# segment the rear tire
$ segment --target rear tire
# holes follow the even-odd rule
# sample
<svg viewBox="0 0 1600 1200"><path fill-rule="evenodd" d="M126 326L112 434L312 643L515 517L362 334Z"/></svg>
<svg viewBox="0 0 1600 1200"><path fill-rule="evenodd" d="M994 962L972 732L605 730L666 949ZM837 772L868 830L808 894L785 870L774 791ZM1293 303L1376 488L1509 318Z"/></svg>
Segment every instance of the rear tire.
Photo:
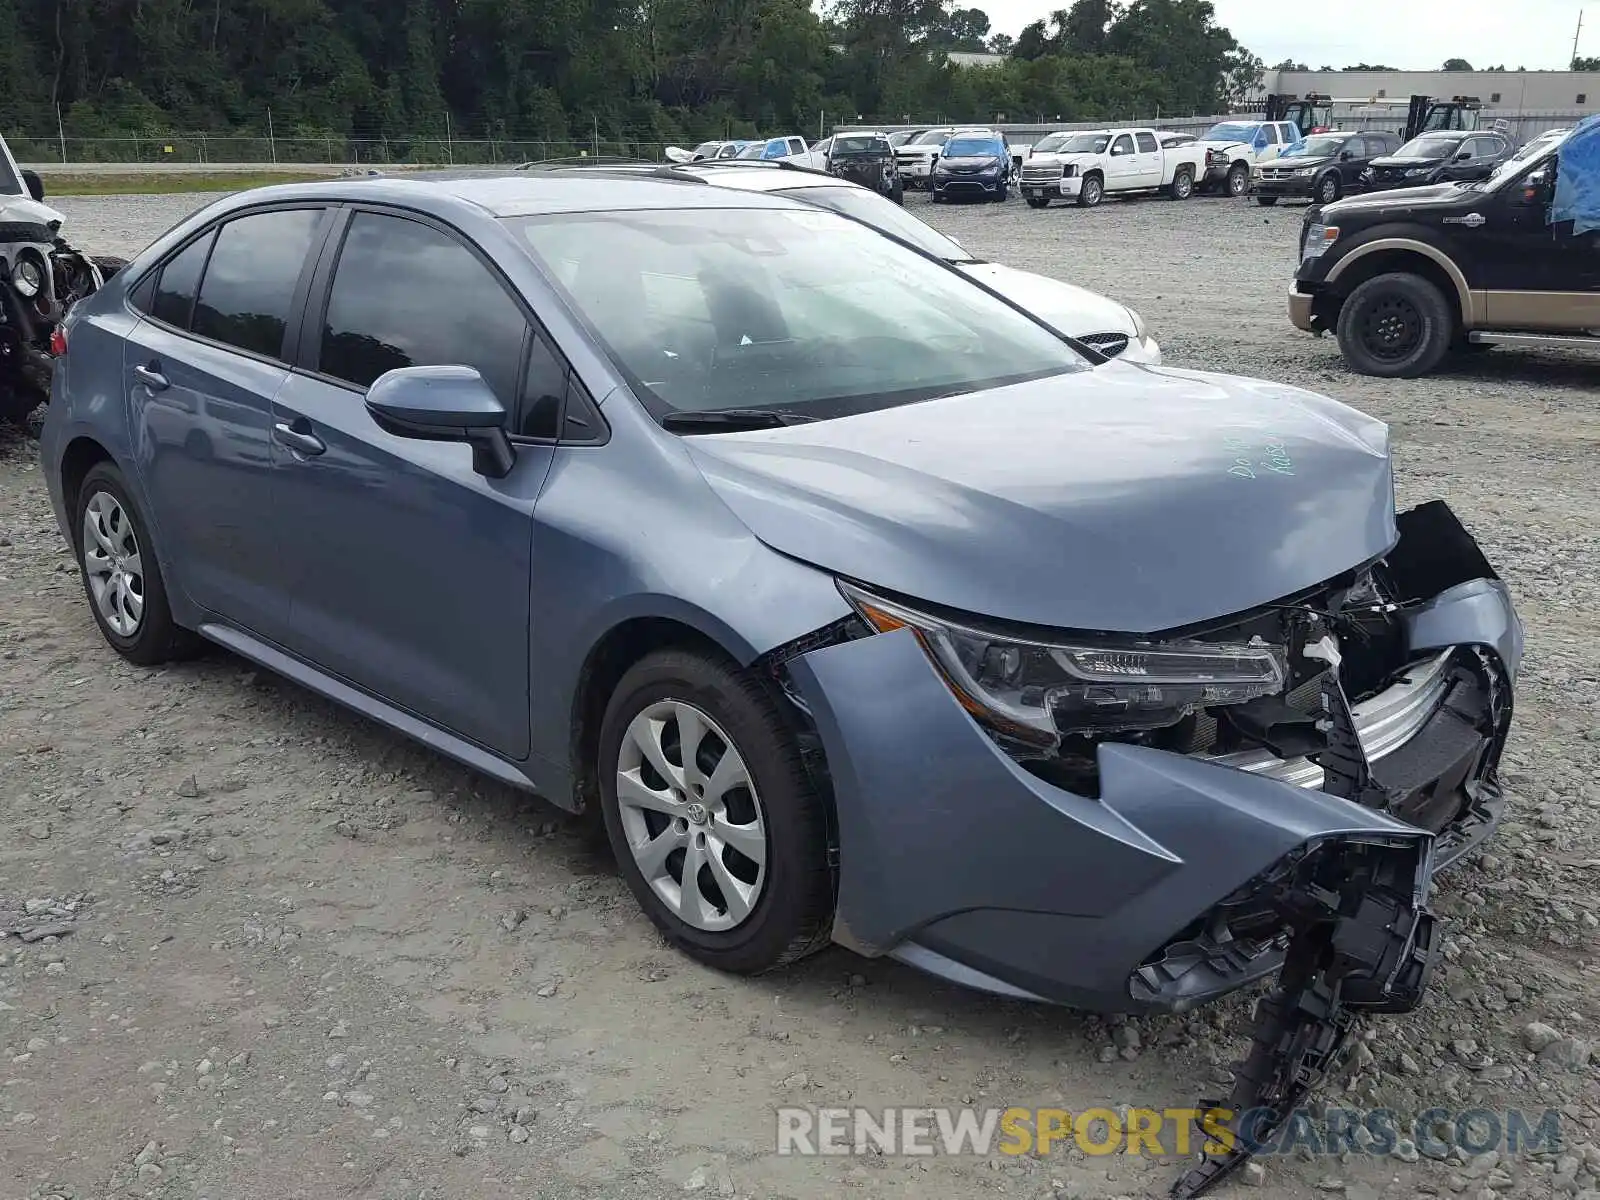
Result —
<svg viewBox="0 0 1600 1200"><path fill-rule="evenodd" d="M1174 200L1186 200L1191 198L1195 189L1193 175L1189 168L1185 167L1179 169L1167 191L1170 198Z"/></svg>
<svg viewBox="0 0 1600 1200"><path fill-rule="evenodd" d="M1102 179L1097 175L1090 175L1084 179L1077 197L1077 204L1081 207L1094 207L1100 204L1104 196L1104 187Z"/></svg>
<svg viewBox="0 0 1600 1200"><path fill-rule="evenodd" d="M31 388L0 382L0 423L25 424L30 414L43 401L43 397Z"/></svg>
<svg viewBox="0 0 1600 1200"><path fill-rule="evenodd" d="M1048 207L1051 200L1047 197L1027 197L1027 204L1031 207L1037 209L1042 209Z"/></svg>
<svg viewBox="0 0 1600 1200"><path fill-rule="evenodd" d="M198 636L179 627L173 619L149 525L133 499L118 469L103 461L88 470L73 504L73 529L79 566L90 610L107 643L124 658L137 665L152 666L193 655L204 646Z"/></svg>
<svg viewBox="0 0 1600 1200"><path fill-rule="evenodd" d="M1388 378L1413 378L1431 372L1446 355L1456 334L1456 319L1452 306L1438 287L1422 276L1404 271L1376 276L1358 286L1342 304L1337 324L1337 339L1346 363L1362 374Z"/></svg>
<svg viewBox="0 0 1600 1200"><path fill-rule="evenodd" d="M1009 181L1002 181L996 193L994 198L996 202L1005 202L1009 200L1010 194Z"/></svg>
<svg viewBox="0 0 1600 1200"><path fill-rule="evenodd" d="M792 962L828 944L834 900L823 803L813 788L796 743L771 690L750 673L692 650L668 649L649 655L624 674L607 707L601 730L598 765L604 823L624 880L664 938L691 957L718 970L754 975ZM684 891L684 873L693 863L692 894ZM740 766L724 773L730 753Z"/></svg>

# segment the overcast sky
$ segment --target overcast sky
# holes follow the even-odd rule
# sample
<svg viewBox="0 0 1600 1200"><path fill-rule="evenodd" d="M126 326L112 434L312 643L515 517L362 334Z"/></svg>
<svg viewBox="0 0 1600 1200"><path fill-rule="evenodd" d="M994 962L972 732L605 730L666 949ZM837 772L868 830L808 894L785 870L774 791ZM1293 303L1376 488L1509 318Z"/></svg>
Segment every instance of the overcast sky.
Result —
<svg viewBox="0 0 1600 1200"><path fill-rule="evenodd" d="M1327 8L1277 0L1213 0L1219 23L1270 66L1289 57L1313 68L1326 64L1338 68L1358 62L1380 63L1402 69L1438 70L1448 57L1466 58L1476 69L1503 64L1508 68L1563 69L1569 65L1581 0L1342 0ZM1070 7L1069 0L975 0L989 14L994 31L1013 33L1057 7ZM1579 54L1600 56L1600 0L1588 0Z"/></svg>

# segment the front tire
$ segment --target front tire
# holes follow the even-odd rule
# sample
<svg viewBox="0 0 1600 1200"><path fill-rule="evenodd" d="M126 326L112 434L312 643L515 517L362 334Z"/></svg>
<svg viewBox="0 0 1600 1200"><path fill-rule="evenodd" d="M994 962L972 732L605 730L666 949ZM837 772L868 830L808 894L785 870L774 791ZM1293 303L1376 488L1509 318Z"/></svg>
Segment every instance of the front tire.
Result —
<svg viewBox="0 0 1600 1200"><path fill-rule="evenodd" d="M1084 179L1077 197L1077 204L1081 207L1094 207L1100 204L1104 195L1104 185L1099 176L1090 175Z"/></svg>
<svg viewBox="0 0 1600 1200"><path fill-rule="evenodd" d="M1249 182L1249 169L1244 163L1236 163L1230 168L1225 181L1225 190L1228 195L1236 198L1244 196L1248 192Z"/></svg>
<svg viewBox="0 0 1600 1200"><path fill-rule="evenodd" d="M140 666L153 666L193 654L201 644L197 636L177 626L171 612L160 567L145 518L134 501L118 469L104 461L91 468L80 487L74 507L74 526L79 564L91 612L106 641L120 656Z"/></svg>
<svg viewBox="0 0 1600 1200"><path fill-rule="evenodd" d="M833 905L824 806L812 786L794 738L770 689L750 674L701 653L674 648L649 655L626 673L608 704L601 730L598 767L604 823L623 877L651 921L671 944L709 967L741 974L757 974L797 960L828 943Z"/></svg>
<svg viewBox="0 0 1600 1200"><path fill-rule="evenodd" d="M1342 190L1339 177L1335 174L1327 174L1318 182L1315 194L1315 203L1323 205L1334 203L1340 198Z"/></svg>
<svg viewBox="0 0 1600 1200"><path fill-rule="evenodd" d="M1411 273L1397 272L1377 276L1359 285L1343 303L1337 323L1337 337L1343 357L1352 368L1366 375L1391 378L1412 378L1431 372L1447 353L1455 336L1455 313L1442 291L1427 279Z"/></svg>

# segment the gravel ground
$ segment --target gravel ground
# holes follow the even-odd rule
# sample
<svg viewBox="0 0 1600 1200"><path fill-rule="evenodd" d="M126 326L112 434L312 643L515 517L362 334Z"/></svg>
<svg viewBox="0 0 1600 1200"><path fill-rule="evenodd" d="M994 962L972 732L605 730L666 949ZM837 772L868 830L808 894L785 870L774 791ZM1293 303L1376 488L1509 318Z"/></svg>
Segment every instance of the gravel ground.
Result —
<svg viewBox="0 0 1600 1200"><path fill-rule="evenodd" d="M30 436L0 431L0 930L59 925L41 941L0 935L0 1195L7 1197L662 1197L1118 1197L1164 1193L1172 1165L1059 1151L1046 1159L780 1158L770 1153L776 1104L1182 1105L1222 1089L1246 1005L1116 1028L1084 1015L993 1001L833 949L778 977L749 981L713 975L664 948L580 825L224 654L155 672L127 667L101 643L49 511ZM1291 381L1347 400L1393 423L1402 501L1448 498L1517 593L1530 638L1507 768L1512 813L1499 839L1442 887L1448 959L1421 1013L1377 1022L1330 1100L1416 1112L1432 1107L1561 1110L1566 1153L1434 1161L1403 1144L1396 1158L1271 1159L1253 1180L1274 1197L1569 1196L1597 1200L1595 1037L1600 702L1600 362L1501 349L1422 382L1386 383L1348 374L1331 344L1292 331L1282 307L1300 214L1216 200L1110 203L1098 210L928 206L919 195L910 204L977 253L1079 282L1137 306L1175 364ZM130 254L207 197L61 199L73 239L97 252Z"/></svg>

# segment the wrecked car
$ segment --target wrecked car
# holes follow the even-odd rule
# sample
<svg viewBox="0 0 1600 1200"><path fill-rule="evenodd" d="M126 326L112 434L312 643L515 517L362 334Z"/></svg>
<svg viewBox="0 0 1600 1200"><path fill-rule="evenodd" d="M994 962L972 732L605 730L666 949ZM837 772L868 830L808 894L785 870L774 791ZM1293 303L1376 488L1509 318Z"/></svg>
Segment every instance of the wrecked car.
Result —
<svg viewBox="0 0 1600 1200"><path fill-rule="evenodd" d="M1236 1098L1292 1099L1336 1051L1356 1012L1414 1007L1439 949L1429 898L1434 875L1488 836L1501 814L1496 778L1523 641L1507 588L1444 504L1396 515L1387 427L1326 397L1266 381L1086 359L1058 334L943 264L841 216L787 198L659 176L560 174L448 180L338 180L241 192L184 221L73 313L40 448L53 508L79 557L89 608L112 649L150 665L211 640L499 779L601 816L629 890L666 939L702 964L763 973L834 942L994 994L1116 1012L1183 1010L1276 976ZM1238 1157L1200 1164L1198 1190ZM396 588L394 563L424 564Z"/></svg>
<svg viewBox="0 0 1600 1200"><path fill-rule="evenodd" d="M19 170L4 139L0 137L0 421L20 421L48 397L60 320L78 300L100 288L105 276L121 267L122 259L93 258L71 247L60 235L62 215L44 204L45 187L36 172Z"/></svg>
<svg viewBox="0 0 1600 1200"><path fill-rule="evenodd" d="M830 174L873 190L897 203L904 202L904 182L899 176L895 152L884 133L839 133L831 141L826 160L826 170Z"/></svg>

